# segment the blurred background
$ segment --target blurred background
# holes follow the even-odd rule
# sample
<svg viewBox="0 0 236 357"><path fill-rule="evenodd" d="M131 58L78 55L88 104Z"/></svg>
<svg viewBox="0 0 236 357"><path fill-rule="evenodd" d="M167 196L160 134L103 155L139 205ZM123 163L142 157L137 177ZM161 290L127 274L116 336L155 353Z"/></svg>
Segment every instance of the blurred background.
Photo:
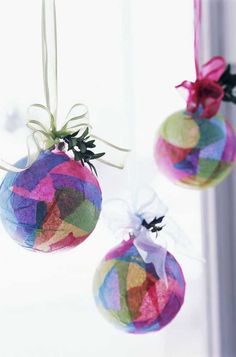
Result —
<svg viewBox="0 0 236 357"><path fill-rule="evenodd" d="M93 301L92 282L95 269L107 251L118 243L101 218L94 233L80 246L69 252L45 255L28 252L14 243L1 226L0 256L0 355L4 357L53 357L132 356L141 357L151 354L160 357L234 357L233 348L227 353L222 352L220 325L219 297L218 266L216 223L223 219L222 212L218 221L217 211L212 219L208 216L215 210L217 194L224 200L223 190L234 182L230 179L217 191L210 190L201 196L200 192L177 187L158 173L153 157L153 146L158 127L169 114L184 107L185 102L174 87L185 79L194 80L193 41L193 3L188 0L171 1L141 0L57 0L59 80L59 119L62 124L68 110L74 103L81 102L88 106L94 133L118 145L134 149L128 158L126 169L120 171L98 163L97 167L104 200L126 196L140 187L148 184L155 188L162 201L169 207L169 212L191 241L200 255L206 258L206 263L173 252L183 268L187 284L185 305L172 323L158 333L141 336L126 335L107 323L98 312ZM28 132L24 125L26 121L26 110L31 103L44 103L41 58L41 0L1 0L0 25L1 56L0 61L0 157L12 163L26 154L25 140ZM203 58L221 50L213 46L210 37L213 26L208 19L210 2L204 1L203 35L204 39ZM211 246L205 242L212 239ZM233 290L227 298L232 299ZM213 29L216 37L219 30Z"/></svg>

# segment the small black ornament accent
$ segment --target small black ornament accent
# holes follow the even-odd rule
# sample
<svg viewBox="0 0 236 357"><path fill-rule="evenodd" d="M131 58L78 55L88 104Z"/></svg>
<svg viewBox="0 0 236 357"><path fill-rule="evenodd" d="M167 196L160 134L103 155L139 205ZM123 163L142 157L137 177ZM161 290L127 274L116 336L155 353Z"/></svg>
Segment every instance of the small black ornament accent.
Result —
<svg viewBox="0 0 236 357"><path fill-rule="evenodd" d="M232 74L231 71L231 66L232 65L228 64L224 72L221 77L217 83L223 87L224 93L223 101L227 102L231 102L235 104L236 104L236 74Z"/></svg>
<svg viewBox="0 0 236 357"><path fill-rule="evenodd" d="M143 219L142 224L145 228L149 230L153 233L157 233L161 231L162 230L164 226L160 226L160 225L162 222L165 216L162 216L158 218L154 218L150 223L147 223L145 219Z"/></svg>
<svg viewBox="0 0 236 357"><path fill-rule="evenodd" d="M95 142L95 140L89 140L90 138L89 134L89 130L87 127L80 136L76 136L79 134L80 130L70 135L68 135L62 138L64 142L68 145L68 151L72 150L74 157L75 161L81 161L82 165L88 164L92 172L93 170L97 176L97 172L95 166L89 161L92 160L97 159L106 154L104 153L94 153L94 152L90 150L96 147Z"/></svg>

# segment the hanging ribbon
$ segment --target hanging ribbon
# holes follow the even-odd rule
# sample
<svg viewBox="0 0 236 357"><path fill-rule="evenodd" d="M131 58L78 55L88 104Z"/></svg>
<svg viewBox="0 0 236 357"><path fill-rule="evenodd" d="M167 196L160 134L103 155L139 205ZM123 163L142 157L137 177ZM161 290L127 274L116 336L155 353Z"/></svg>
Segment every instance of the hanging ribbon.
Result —
<svg viewBox="0 0 236 357"><path fill-rule="evenodd" d="M218 82L226 69L226 63L223 57L217 56L213 58L201 67L199 63L200 53L200 37L201 15L201 0L194 0L194 56L196 75L196 82L184 81L175 87L187 90L187 112L192 114L199 111L199 118L210 118L216 114L224 97L224 90Z"/></svg>
<svg viewBox="0 0 236 357"><path fill-rule="evenodd" d="M58 145L63 138L79 131L84 132L87 128L90 137L95 139L108 149L110 153L111 159L97 159L110 166L122 169L124 166L124 162L126 155L130 150L119 147L91 133L92 128L89 122L88 110L86 106L80 103L73 105L66 116L65 123L58 131L57 126L58 104L57 54L57 34L56 11L55 0L42 0L42 50L43 78L46 106L39 104L34 104L29 107L28 112L28 119L27 126L32 132L31 136L27 139L27 161L24 169L10 164L0 159L0 169L13 172L20 172L29 168L37 159L41 151L49 149ZM119 155L114 160L113 152Z"/></svg>
<svg viewBox="0 0 236 357"><path fill-rule="evenodd" d="M167 283L167 279L165 265L167 250L170 243L174 244L176 250L188 256L201 260L201 259L192 254L193 250L191 244L184 234L170 217L166 215L168 210L166 206L161 202L155 192L150 189L146 189L139 192L131 202L123 200L112 200L104 204L102 215L107 222L108 226L115 234L120 239L126 240L132 238L134 244L145 263L152 263L158 276ZM143 225L144 222L149 223L155 220L161 222L155 227L158 233L154 234Z"/></svg>
<svg viewBox="0 0 236 357"><path fill-rule="evenodd" d="M201 15L201 10L202 12L201 4L201 0L194 0L194 56L195 66L196 76L198 79L200 71L200 66L199 62L200 58L200 35Z"/></svg>

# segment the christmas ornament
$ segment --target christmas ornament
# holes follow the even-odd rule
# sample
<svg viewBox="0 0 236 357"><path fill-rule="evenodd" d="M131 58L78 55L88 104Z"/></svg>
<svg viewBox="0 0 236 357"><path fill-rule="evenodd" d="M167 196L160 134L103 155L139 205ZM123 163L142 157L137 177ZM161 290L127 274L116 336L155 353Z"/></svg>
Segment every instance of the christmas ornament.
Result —
<svg viewBox="0 0 236 357"><path fill-rule="evenodd" d="M62 151L43 151L30 168L20 173L8 173L5 178L1 186L0 193L0 212L3 223L12 238L25 248L47 252L76 246L85 240L95 227L100 214L102 197L100 188L97 180L90 170L79 162L72 159ZM26 158L17 163L24 166Z"/></svg>
<svg viewBox="0 0 236 357"><path fill-rule="evenodd" d="M219 56L214 57L200 68L199 63L199 41L201 10L201 0L194 0L195 8L195 37L194 42L195 54L196 82L185 81L176 87L187 91L187 104L186 109L175 113L169 116L161 126L155 143L154 154L158 168L175 183L195 188L205 188L213 186L221 182L231 171L234 166L236 159L236 137L230 122L218 112L221 102L223 101L236 103L236 98L234 94L234 89L236 85L236 76L230 73L230 65L226 66L224 58Z"/></svg>
<svg viewBox="0 0 236 357"><path fill-rule="evenodd" d="M222 115L217 114L209 119L201 119L198 113L191 115L182 110L169 116L160 128L159 135L155 145L155 156L159 169L176 183L198 188L205 188L215 185L223 180L231 171L235 162L236 148L236 139L232 128L229 122Z"/></svg>
<svg viewBox="0 0 236 357"><path fill-rule="evenodd" d="M4 226L12 238L24 247L35 251L50 252L76 246L85 240L94 229L100 214L102 198L101 190L96 177L97 172L92 160L99 160L104 163L119 168L123 168L123 157L129 150L118 147L92 134L88 118L88 109L82 104L76 104L71 108L61 129L57 128L57 48L55 0L42 0L42 18L43 68L46 105L34 104L28 110L28 127L33 131L27 141L28 157L22 159L14 165L1 161L0 168L9 171L2 183L0 189L0 215ZM117 151L123 156L116 161L112 158L103 159L104 152L94 153L95 139L111 151Z"/></svg>
<svg viewBox="0 0 236 357"><path fill-rule="evenodd" d="M184 301L185 291L185 282L181 267L171 253L166 250L167 239L171 239L184 247L186 243L184 236L179 236L179 232L169 228L171 224L166 215L166 207L162 205L156 195L152 193L151 200L144 201L139 207L131 208L123 202L117 209L125 218L114 222L113 228L126 238L120 244L110 251L102 261L95 274L94 283L94 292L96 304L106 319L126 332L136 334L158 331L169 323L178 313Z"/></svg>

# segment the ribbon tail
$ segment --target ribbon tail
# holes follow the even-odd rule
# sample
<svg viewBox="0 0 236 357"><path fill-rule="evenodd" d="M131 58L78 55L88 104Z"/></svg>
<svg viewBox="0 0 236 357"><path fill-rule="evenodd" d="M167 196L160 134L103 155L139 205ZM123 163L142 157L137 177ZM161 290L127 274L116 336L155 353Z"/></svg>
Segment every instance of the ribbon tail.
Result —
<svg viewBox="0 0 236 357"><path fill-rule="evenodd" d="M130 149L122 148L111 143L97 136L92 134L90 137L96 140L99 144L95 146L97 146L101 152L105 152L106 156L105 154L106 159L102 158L99 158L98 161L109 166L114 167L119 169L123 169L125 165L125 161L127 157L127 154L131 151Z"/></svg>
<svg viewBox="0 0 236 357"><path fill-rule="evenodd" d="M203 263L205 262L205 260L197 251L196 253L196 249L193 244L186 235L174 220L169 217L168 218L165 223L166 223L164 228L162 232L168 235L168 238L171 239L175 247L176 252Z"/></svg>
<svg viewBox="0 0 236 357"><path fill-rule="evenodd" d="M5 171L16 173L19 173L24 171L30 167L37 159L41 151L41 149L34 134L34 133L28 137L27 140L27 161L24 167L22 168L19 167L15 165L13 165L3 160L0 160L0 169L1 169ZM32 141L35 145L35 150L32 149Z"/></svg>
<svg viewBox="0 0 236 357"><path fill-rule="evenodd" d="M164 281L166 286L168 286L168 281L165 266L167 251L165 248L159 245L152 241L149 235L149 232L145 229L146 230L141 230L139 234L135 239L134 237L134 244L145 263L152 263L158 277Z"/></svg>
<svg viewBox="0 0 236 357"><path fill-rule="evenodd" d="M198 102L198 98L196 94L196 91L195 84L189 81L183 81L182 83L176 86L175 87L187 103L187 112L192 113L194 113L197 109L199 104Z"/></svg>
<svg viewBox="0 0 236 357"><path fill-rule="evenodd" d="M168 282L165 265L167 253L167 250L164 248L160 246L158 246L158 252L152 261L158 276L160 277L160 279L164 280L166 286L168 287Z"/></svg>

